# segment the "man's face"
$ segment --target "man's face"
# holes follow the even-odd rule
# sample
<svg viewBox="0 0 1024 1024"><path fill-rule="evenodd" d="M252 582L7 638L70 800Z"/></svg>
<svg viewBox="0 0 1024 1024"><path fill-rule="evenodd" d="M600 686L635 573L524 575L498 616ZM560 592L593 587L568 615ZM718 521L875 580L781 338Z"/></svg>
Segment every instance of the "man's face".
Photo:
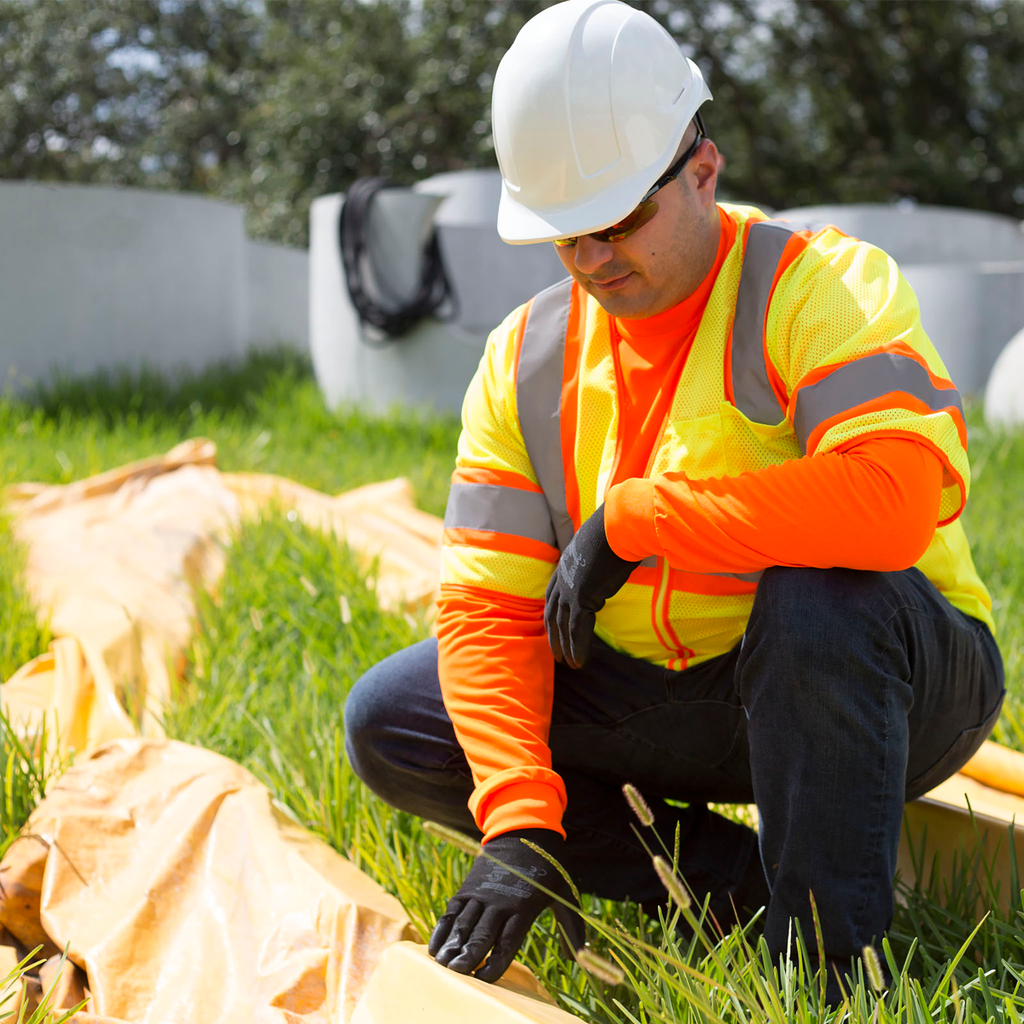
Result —
<svg viewBox="0 0 1024 1024"><path fill-rule="evenodd" d="M717 251L720 226L714 196L718 165L718 152L711 140L704 140L679 177L655 193L659 212L645 225L621 242L603 242L581 235L574 247L554 247L568 273L611 315L633 320L648 317L669 309L694 292L711 268Z"/></svg>

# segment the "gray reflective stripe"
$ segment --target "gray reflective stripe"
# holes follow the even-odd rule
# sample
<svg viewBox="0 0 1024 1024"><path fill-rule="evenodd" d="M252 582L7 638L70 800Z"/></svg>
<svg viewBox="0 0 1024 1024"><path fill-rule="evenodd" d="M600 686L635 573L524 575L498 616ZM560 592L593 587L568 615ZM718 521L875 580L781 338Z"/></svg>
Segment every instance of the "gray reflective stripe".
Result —
<svg viewBox="0 0 1024 1024"><path fill-rule="evenodd" d="M838 414L893 391L905 392L919 399L935 412L953 405L963 414L960 397L957 389L939 389L933 384L925 367L914 359L897 353L877 353L856 360L838 368L817 383L801 388L797 393L794 427L801 448L806 454L808 438L821 423Z"/></svg>
<svg viewBox="0 0 1024 1024"><path fill-rule="evenodd" d="M492 531L536 540L554 547L555 538L547 502L543 494L497 485L473 484L454 484L450 490L444 521L445 529L463 528Z"/></svg>
<svg viewBox="0 0 1024 1024"><path fill-rule="evenodd" d="M520 429L528 455L547 502L559 549L564 550L575 532L567 508L564 473L561 446L560 413L565 345L572 294L572 278L567 279L540 292L533 300L528 313L518 362L516 395Z"/></svg>
<svg viewBox="0 0 1024 1024"><path fill-rule="evenodd" d="M730 578L739 580L745 582L750 582L757 583L761 579L762 571L757 571L748 573L705 573L701 575L711 576L721 578ZM645 560L642 565L648 564L648 560Z"/></svg>
<svg viewBox="0 0 1024 1024"><path fill-rule="evenodd" d="M657 568L658 561L656 556L648 556L639 563L639 567L652 568Z"/></svg>
<svg viewBox="0 0 1024 1024"><path fill-rule="evenodd" d="M773 425L785 418L771 386L766 368L763 343L765 318L773 280L782 252L797 227L785 223L767 221L754 224L748 232L736 301L732 333L731 368L734 404L751 421Z"/></svg>
<svg viewBox="0 0 1024 1024"><path fill-rule="evenodd" d="M710 573L706 575L728 578L733 578L745 582L751 582L756 583L760 581L763 571L757 571L748 573Z"/></svg>

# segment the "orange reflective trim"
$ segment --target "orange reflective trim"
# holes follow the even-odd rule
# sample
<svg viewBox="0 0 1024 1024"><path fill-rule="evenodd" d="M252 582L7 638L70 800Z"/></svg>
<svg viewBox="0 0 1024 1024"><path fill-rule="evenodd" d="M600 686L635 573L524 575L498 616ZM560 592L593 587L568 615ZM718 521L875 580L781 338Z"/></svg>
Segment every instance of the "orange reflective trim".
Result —
<svg viewBox="0 0 1024 1024"><path fill-rule="evenodd" d="M539 541L514 535L482 530L461 528L444 529L443 538L444 543L453 546L466 546L528 557L554 564L558 562L559 552L556 548Z"/></svg>
<svg viewBox="0 0 1024 1024"><path fill-rule="evenodd" d="M458 467L452 472L451 483L456 484L485 484L502 486L537 493L543 493L540 485L521 474L506 470L499 470L480 467Z"/></svg>
<svg viewBox="0 0 1024 1024"><path fill-rule="evenodd" d="M503 612L514 611L529 615L543 614L545 603L543 599L524 598L499 591L472 585L462 584L444 583L440 585L438 603L469 599L473 601L485 601L500 607Z"/></svg>
<svg viewBox="0 0 1024 1024"><path fill-rule="evenodd" d="M669 591L669 584L668 579L670 571L667 561L661 558L658 563L658 583L652 595L651 608L651 618L652 626L658 641L668 652L673 653L675 648L663 629L665 622L663 606L664 602L664 597Z"/></svg>
<svg viewBox="0 0 1024 1024"><path fill-rule="evenodd" d="M580 368L580 355L585 329L585 300L578 286L574 284L567 326L560 411L560 429L561 451L565 484L566 510L574 526L578 530L581 524L579 485L575 469L575 444L577 429L577 409Z"/></svg>
<svg viewBox="0 0 1024 1024"><path fill-rule="evenodd" d="M629 426L639 426L639 424L627 424L627 398L628 394L621 365L621 356L619 350L620 340L614 318L609 317L609 342L612 360L616 392L616 406L617 416L615 449L611 473L609 474L604 496L606 499L608 488L618 481L618 473L624 446L624 437ZM639 440L640 429L632 433L634 442ZM650 400L656 396L646 396Z"/></svg>
<svg viewBox="0 0 1024 1024"><path fill-rule="evenodd" d="M948 414L956 426L961 444L966 452L967 446L967 436L966 425L958 407L950 406L939 409L933 409L919 398L906 392L893 391L870 401L843 411L819 423L808 437L807 454L813 455L823 437L832 427L852 419L874 412L897 408L905 409L923 416L930 416L940 412ZM942 390L951 390L956 394L956 388ZM867 432L857 438L870 435Z"/></svg>
<svg viewBox="0 0 1024 1024"><path fill-rule="evenodd" d="M665 630L671 642L671 649L680 654L688 650L679 638L671 623L671 598L672 590L670 569L662 600L661 614Z"/></svg>
<svg viewBox="0 0 1024 1024"><path fill-rule="evenodd" d="M657 591L655 591L654 597L651 603L651 621L652 629L659 644L667 651L673 651L672 647L666 639L660 628L660 612L658 608Z"/></svg>

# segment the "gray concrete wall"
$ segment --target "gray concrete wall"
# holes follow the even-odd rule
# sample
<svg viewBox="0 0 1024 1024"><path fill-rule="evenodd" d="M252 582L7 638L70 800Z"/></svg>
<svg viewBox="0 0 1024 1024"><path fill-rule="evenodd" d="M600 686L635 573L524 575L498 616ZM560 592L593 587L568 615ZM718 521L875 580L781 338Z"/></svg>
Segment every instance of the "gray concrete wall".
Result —
<svg viewBox="0 0 1024 1024"><path fill-rule="evenodd" d="M191 194L85 186L0 181L0 380L22 385L47 378L55 370L80 375L113 368L199 369L211 362L241 356L252 343L306 339L308 255L247 241L242 208Z"/></svg>
<svg viewBox="0 0 1024 1024"><path fill-rule="evenodd" d="M1001 352L992 370L986 387L984 412L986 421L992 426L1014 428L1024 424L1024 328L1022 328Z"/></svg>
<svg viewBox="0 0 1024 1024"><path fill-rule="evenodd" d="M883 248L901 265L1024 260L1024 235L1019 222L1009 217L977 211L912 204L859 204L811 206L779 211L775 217L822 223L833 223L848 233Z"/></svg>
<svg viewBox="0 0 1024 1024"><path fill-rule="evenodd" d="M284 344L306 352L309 348L309 256L308 251L249 239L246 244L246 345L250 347L265 347L271 345Z"/></svg>

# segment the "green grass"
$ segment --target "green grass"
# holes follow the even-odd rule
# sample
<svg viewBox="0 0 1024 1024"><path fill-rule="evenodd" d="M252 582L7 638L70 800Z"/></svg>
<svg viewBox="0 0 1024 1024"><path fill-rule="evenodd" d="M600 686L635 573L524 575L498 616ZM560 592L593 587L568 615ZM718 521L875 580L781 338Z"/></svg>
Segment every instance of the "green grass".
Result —
<svg viewBox="0 0 1024 1024"><path fill-rule="evenodd" d="M458 434L458 417L430 418L399 412L383 417L368 417L350 410L332 414L325 407L305 359L284 349L254 355L242 364L220 366L198 375L168 379L157 374L100 376L86 380L58 380L41 388L29 401L0 397L0 483L22 481L64 483L140 458L163 452L190 436L206 436L218 444L220 469L284 474L328 494L401 474L411 478L421 508L443 514Z"/></svg>
<svg viewBox="0 0 1024 1024"><path fill-rule="evenodd" d="M51 638L49 627L38 621L35 609L23 585L26 552L12 535L10 521L0 512L0 624L0 681L6 680L22 665L47 648Z"/></svg>
<svg viewBox="0 0 1024 1024"><path fill-rule="evenodd" d="M995 731L995 739L1024 751L1024 730L1021 720L1024 695L1024 532L1021 528L1021 514L1024 509L1024 431L1010 432L986 428L976 407L969 416L969 447L972 469L972 490L963 518L976 566L992 595L996 632L1005 663L1008 697L1003 716Z"/></svg>
<svg viewBox="0 0 1024 1024"><path fill-rule="evenodd" d="M165 722L171 735L222 752L251 768L295 818L319 834L401 899L422 935L427 933L468 866L468 856L424 831L419 821L383 805L354 778L342 754L342 710L346 691L367 667L425 634L422 624L380 611L346 547L272 511L239 531L217 596L201 595L186 681ZM325 411L304 364L280 353L175 385L158 378L56 384L33 402L0 401L4 479L68 480L156 452L199 433L218 441L223 468L281 472L329 492L402 473L412 476L421 506L436 513L443 508L457 432L455 420L431 421L397 415L381 418ZM607 984L560 960L550 915L545 915L525 947L526 960L566 1008L597 1024L626 1021L815 1021L823 1019L820 985L800 955L794 967L780 975L752 934L680 944L673 929L641 918L633 907L587 900L594 947L626 972L626 984ZM951 887L935 876L916 890L904 889L887 950L898 982L881 1003L865 983L856 987L848 1008L850 1020L914 1024L1021 1018L1024 1002L1013 998L1024 960L1024 905L1012 899L1013 914L988 916L978 929L977 907L996 905L991 881L969 854ZM975 411L970 420L975 485L966 520L979 569L992 587L1011 694L1000 737L1024 750L1019 711L1024 701L1024 613L1017 599L1024 584L1024 540L1016 526L1024 492L1024 436L987 432ZM33 654L46 642L18 585L18 551L0 527L0 598L9 645L8 663ZM6 754L12 779L28 776L3 827L16 829L39 792L26 753ZM338 600L346 597L352 622L342 624Z"/></svg>

